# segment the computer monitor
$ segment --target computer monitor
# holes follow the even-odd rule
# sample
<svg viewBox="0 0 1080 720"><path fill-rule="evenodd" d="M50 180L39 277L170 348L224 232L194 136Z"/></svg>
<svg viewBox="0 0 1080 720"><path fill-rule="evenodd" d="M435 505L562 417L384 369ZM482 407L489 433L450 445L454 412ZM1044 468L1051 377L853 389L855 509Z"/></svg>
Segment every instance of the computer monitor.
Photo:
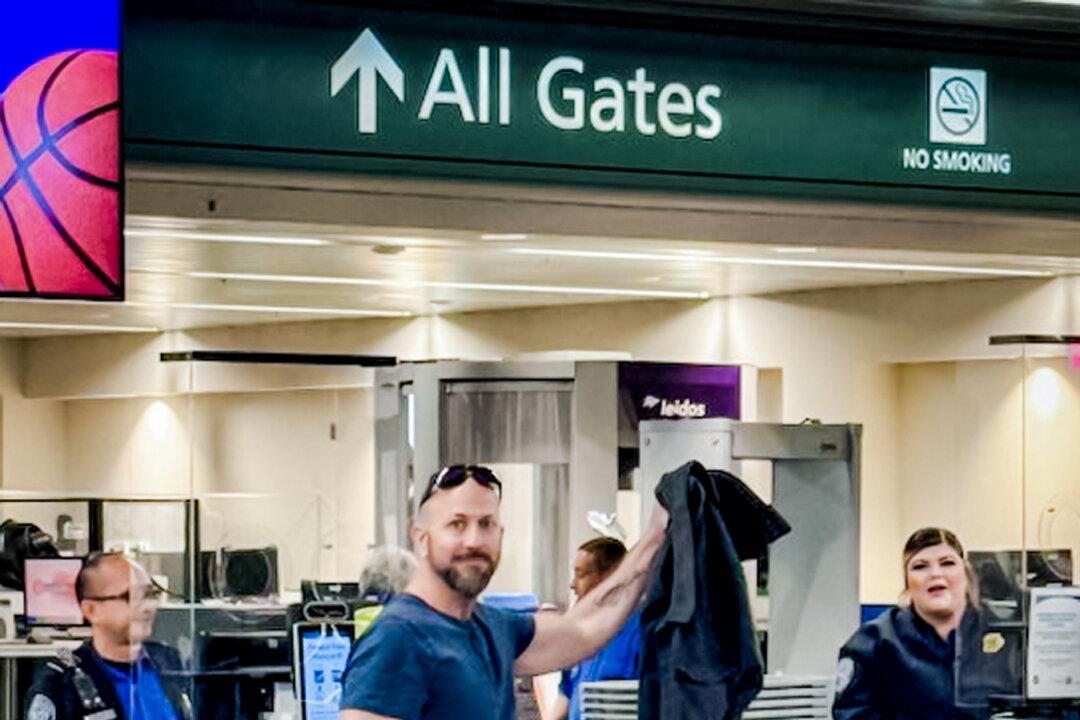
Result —
<svg viewBox="0 0 1080 720"><path fill-rule="evenodd" d="M204 551L200 554L199 587L201 597L230 599L271 597L278 594L278 560L276 546L269 546L264 548L250 549L237 549L223 548L218 551Z"/></svg>
<svg viewBox="0 0 1080 720"><path fill-rule="evenodd" d="M29 558L24 561L24 613L27 626L77 626L85 623L75 592L76 579L84 563L84 557L62 557L58 558Z"/></svg>
<svg viewBox="0 0 1080 720"><path fill-rule="evenodd" d="M353 633L353 623L345 622L327 623L299 623L293 626L293 666L296 695L300 703L302 720L338 720L342 688L341 682L351 649Z"/></svg>
<svg viewBox="0 0 1080 720"><path fill-rule="evenodd" d="M301 587L302 600L305 604L316 602L332 602L357 603L362 601L361 590L358 582L325 582L310 580L301 580Z"/></svg>
<svg viewBox="0 0 1080 720"><path fill-rule="evenodd" d="M983 605L989 609L991 621L1012 622L1020 621L1024 618L1023 587L1070 586L1073 581L1072 553L1070 548L1057 548L1046 550L1026 550L1027 578L1023 575L1021 551L1016 549L993 551L972 550L968 554L968 559L975 572Z"/></svg>

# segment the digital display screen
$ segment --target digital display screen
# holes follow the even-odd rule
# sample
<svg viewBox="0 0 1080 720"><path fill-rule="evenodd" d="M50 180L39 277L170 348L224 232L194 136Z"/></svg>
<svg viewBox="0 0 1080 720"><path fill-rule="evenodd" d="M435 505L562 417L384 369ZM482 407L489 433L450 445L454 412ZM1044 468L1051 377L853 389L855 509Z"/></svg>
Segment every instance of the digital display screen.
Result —
<svg viewBox="0 0 1080 720"><path fill-rule="evenodd" d="M75 591L76 580L83 563L83 558L39 558L25 560L24 593L25 606L24 611L27 625L59 625L66 626L83 624L83 617Z"/></svg>
<svg viewBox="0 0 1080 720"><path fill-rule="evenodd" d="M299 693L303 714L303 720L337 720L339 716L342 687L341 681L350 653L352 642L352 626L345 624L329 624L325 625L305 625L297 626L299 661L296 671L300 686Z"/></svg>
<svg viewBox="0 0 1080 720"><path fill-rule="evenodd" d="M5 40L0 57L0 296L123 300L124 286L122 222L122 181L119 61L121 0L43 0L14 3L4 9Z"/></svg>

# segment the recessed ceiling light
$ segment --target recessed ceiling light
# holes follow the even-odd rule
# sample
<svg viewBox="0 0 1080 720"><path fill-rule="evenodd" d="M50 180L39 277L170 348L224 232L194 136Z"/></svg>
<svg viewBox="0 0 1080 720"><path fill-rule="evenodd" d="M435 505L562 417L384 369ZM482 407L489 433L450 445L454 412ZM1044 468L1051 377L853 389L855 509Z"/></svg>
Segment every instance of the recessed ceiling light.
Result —
<svg viewBox="0 0 1080 720"><path fill-rule="evenodd" d="M282 306L226 304L169 302L161 303L139 302L130 302L125 304L133 307L178 309L275 314L295 314L370 317L405 317L412 316L412 312L371 309L329 308L294 306Z"/></svg>
<svg viewBox="0 0 1080 720"><path fill-rule="evenodd" d="M0 322L0 329L19 329L75 331L111 333L151 333L160 332L160 328L145 326L109 325L99 324L57 323L41 322Z"/></svg>
<svg viewBox="0 0 1080 720"><path fill-rule="evenodd" d="M138 238L189 240L200 242L212 242L277 245L306 246L323 246L332 245L331 241L319 238L253 235L226 233L214 233L163 229L159 230L143 229L125 230L125 237Z"/></svg>
<svg viewBox="0 0 1080 720"><path fill-rule="evenodd" d="M528 235L523 233L485 233L480 236L481 240L488 241L524 241L528 239Z"/></svg>
<svg viewBox="0 0 1080 720"><path fill-rule="evenodd" d="M1054 275L1052 271L1041 270L907 263L827 260L810 260L712 255L691 257L668 254L606 251L593 251L535 248L509 248L506 252L526 255L591 259L662 262L695 262L716 264L793 267L828 269L840 269L891 272L902 272L1003 277L1050 277Z"/></svg>
<svg viewBox="0 0 1080 720"><path fill-rule="evenodd" d="M191 277L207 279L259 282L273 282L354 286L377 286L401 288L431 288L543 294L552 294L679 299L707 299L711 294L701 291L678 291L550 285L536 285L440 281L405 281L370 278L358 278L327 276L290 275L194 271L186 274Z"/></svg>

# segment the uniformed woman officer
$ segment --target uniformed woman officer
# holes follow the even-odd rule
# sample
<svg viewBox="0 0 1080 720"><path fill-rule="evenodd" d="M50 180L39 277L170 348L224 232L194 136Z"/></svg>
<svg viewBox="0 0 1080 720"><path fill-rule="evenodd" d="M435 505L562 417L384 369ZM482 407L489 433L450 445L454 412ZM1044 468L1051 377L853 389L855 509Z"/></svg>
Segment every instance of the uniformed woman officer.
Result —
<svg viewBox="0 0 1080 720"><path fill-rule="evenodd" d="M903 552L905 587L901 603L859 629L840 651L833 716L837 720L954 720L989 717L988 695L1012 692L1016 683L1020 649L1017 642L987 628L978 607L977 585L958 538L952 532L939 528L923 528L909 537ZM954 674L954 662L961 689L958 694Z"/></svg>

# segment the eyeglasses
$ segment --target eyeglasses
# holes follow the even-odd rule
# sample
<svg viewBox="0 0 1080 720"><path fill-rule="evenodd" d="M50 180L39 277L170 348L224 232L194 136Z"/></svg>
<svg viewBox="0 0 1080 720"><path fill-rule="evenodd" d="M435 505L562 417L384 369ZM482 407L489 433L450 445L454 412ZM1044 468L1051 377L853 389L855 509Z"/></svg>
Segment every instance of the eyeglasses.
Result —
<svg viewBox="0 0 1080 720"><path fill-rule="evenodd" d="M471 478L484 487L493 489L501 499L501 482L490 469L483 466L459 464L445 467L431 476L420 502L421 507L437 490L452 488L462 484L465 480Z"/></svg>
<svg viewBox="0 0 1080 720"><path fill-rule="evenodd" d="M131 590L130 588L122 593L103 596L87 596L83 598L84 600L101 602L105 602L118 600L127 603L131 603ZM142 597L137 601L159 601L165 591L155 585L144 587L142 591Z"/></svg>

